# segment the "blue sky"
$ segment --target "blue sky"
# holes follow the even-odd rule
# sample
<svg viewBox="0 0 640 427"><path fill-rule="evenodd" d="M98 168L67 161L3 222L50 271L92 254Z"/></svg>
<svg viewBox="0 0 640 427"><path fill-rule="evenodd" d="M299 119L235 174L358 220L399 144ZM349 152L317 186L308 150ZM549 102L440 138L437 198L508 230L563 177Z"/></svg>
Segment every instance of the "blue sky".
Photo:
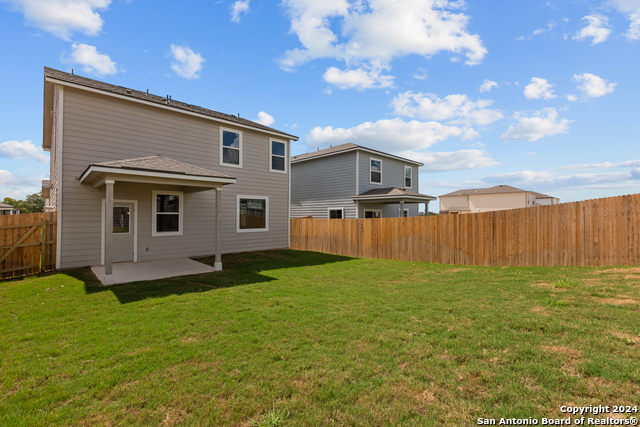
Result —
<svg viewBox="0 0 640 427"><path fill-rule="evenodd" d="M351 142L425 162L420 171L420 192L436 196L459 189L507 184L556 196L563 202L640 192L640 0L514 1L380 0L189 1L97 0L0 0L0 24L4 31L0 48L3 101L0 105L0 197L22 198L40 189L40 180L49 177L48 154L42 151L43 65L153 93L254 120L301 137L292 146L293 155L347 142Z"/></svg>

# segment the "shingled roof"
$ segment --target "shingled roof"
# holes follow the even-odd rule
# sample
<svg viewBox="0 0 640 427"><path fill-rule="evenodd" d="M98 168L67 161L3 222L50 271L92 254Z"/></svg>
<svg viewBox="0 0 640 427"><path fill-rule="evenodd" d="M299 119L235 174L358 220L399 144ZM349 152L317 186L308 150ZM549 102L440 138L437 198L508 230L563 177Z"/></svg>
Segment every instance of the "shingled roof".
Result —
<svg viewBox="0 0 640 427"><path fill-rule="evenodd" d="M307 153L294 156L291 157L291 163L294 163L311 159L318 157L322 157L341 153L354 150L360 150L384 156L393 158L421 166L424 164L413 160L390 154L377 150L372 149L352 143L346 143L314 152Z"/></svg>
<svg viewBox="0 0 640 427"><path fill-rule="evenodd" d="M45 78L49 78L71 83L89 88L111 93L121 95L153 104L158 104L207 116L270 132L279 134L285 136L290 139L298 140L298 137L286 133L252 121L232 115L226 114L194 105L174 100L167 97L163 97L136 90L123 87L64 72L47 67L44 67Z"/></svg>
<svg viewBox="0 0 640 427"><path fill-rule="evenodd" d="M516 193L527 192L524 190L507 185L498 185L490 188L470 189L460 190L445 194L439 197L456 196L462 196L480 194L493 194L512 193Z"/></svg>
<svg viewBox="0 0 640 427"><path fill-rule="evenodd" d="M119 169L137 170L177 174L193 176L214 177L219 178L234 179L233 177L213 171L157 155L154 156L104 162L91 164L82 175L84 175L92 166Z"/></svg>
<svg viewBox="0 0 640 427"><path fill-rule="evenodd" d="M361 195L352 196L351 199L357 200L361 199L382 198L420 198L432 200L436 200L436 198L432 196L426 195L402 188L387 187L385 188L378 188L370 190L360 194Z"/></svg>

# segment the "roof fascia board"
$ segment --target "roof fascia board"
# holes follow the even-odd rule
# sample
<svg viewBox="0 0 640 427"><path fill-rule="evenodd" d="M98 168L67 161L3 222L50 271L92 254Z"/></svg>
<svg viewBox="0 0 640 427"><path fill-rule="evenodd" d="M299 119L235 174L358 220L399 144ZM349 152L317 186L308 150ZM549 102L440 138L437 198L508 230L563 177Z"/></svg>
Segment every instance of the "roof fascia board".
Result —
<svg viewBox="0 0 640 427"><path fill-rule="evenodd" d="M352 196L351 198L358 201L365 201L367 202L381 200L422 200L420 201L429 200L435 200L438 198L425 196L426 197L412 196L374 196L368 197Z"/></svg>
<svg viewBox="0 0 640 427"><path fill-rule="evenodd" d="M124 100L140 103L146 105L164 109L170 111L181 113L222 123L232 126L240 127L258 132L262 132L270 135L274 135L280 138L288 138L295 141L299 141L299 138L294 136L265 130L218 118L189 111L162 105L130 97L123 95L101 90L73 83L68 82L50 77L45 77L45 81L49 82L100 94L113 97Z"/></svg>
<svg viewBox="0 0 640 427"><path fill-rule="evenodd" d="M133 170L129 170L118 168L101 167L95 166L90 166L82 175L78 180L82 183L92 172L123 175L149 177L173 179L177 181L194 181L214 183L235 184L237 179L233 178L223 178L198 176L182 174L178 174Z"/></svg>
<svg viewBox="0 0 640 427"><path fill-rule="evenodd" d="M378 151L372 150L366 148L360 147L355 147L344 150L328 153L320 155L298 160L292 160L291 163L297 163L316 159L350 152L358 150L380 156L385 156L394 159L420 166L424 166L424 164L419 162L393 155Z"/></svg>

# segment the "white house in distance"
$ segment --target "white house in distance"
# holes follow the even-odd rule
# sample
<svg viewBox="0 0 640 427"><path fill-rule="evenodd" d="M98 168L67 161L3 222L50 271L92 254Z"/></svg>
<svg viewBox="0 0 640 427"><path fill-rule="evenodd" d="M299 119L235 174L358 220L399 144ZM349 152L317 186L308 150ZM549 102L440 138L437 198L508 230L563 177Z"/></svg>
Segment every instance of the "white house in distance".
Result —
<svg viewBox="0 0 640 427"><path fill-rule="evenodd" d="M0 215L13 215L18 214L21 212L17 208L11 205L1 202L0 203Z"/></svg>
<svg viewBox="0 0 640 427"><path fill-rule="evenodd" d="M462 214L521 208L545 205L559 204L559 199L548 195L532 191L528 191L520 189L507 185L498 185L493 187L487 188L459 190L440 196L440 214Z"/></svg>

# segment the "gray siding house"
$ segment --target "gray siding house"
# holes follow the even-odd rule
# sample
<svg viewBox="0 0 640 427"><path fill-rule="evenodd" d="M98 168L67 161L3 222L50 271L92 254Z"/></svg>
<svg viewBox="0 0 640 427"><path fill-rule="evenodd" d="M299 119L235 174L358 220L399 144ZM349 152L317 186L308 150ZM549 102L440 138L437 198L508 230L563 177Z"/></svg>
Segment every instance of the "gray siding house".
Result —
<svg viewBox="0 0 640 427"><path fill-rule="evenodd" d="M143 92L45 68L44 77L43 148L51 152L50 182L46 183L50 209L58 211L57 268L62 269L100 265L105 265L105 284L109 284L112 262L133 262L216 255L216 269L222 269L220 254L225 253L289 247L290 166L288 161L290 142L298 137L244 119Z"/></svg>
<svg viewBox="0 0 640 427"><path fill-rule="evenodd" d="M437 198L419 193L418 170L422 163L374 150L349 143L314 152L291 157L291 217L336 218L379 218L409 216L418 216L420 203L428 203Z"/></svg>

